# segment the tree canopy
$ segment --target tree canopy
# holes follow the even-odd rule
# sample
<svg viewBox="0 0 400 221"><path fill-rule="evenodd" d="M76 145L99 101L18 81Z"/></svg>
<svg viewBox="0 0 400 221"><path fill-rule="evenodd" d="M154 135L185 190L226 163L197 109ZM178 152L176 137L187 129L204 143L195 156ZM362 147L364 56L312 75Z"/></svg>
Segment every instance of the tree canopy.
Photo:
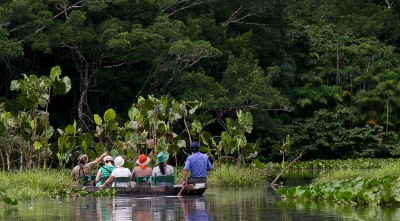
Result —
<svg viewBox="0 0 400 221"><path fill-rule="evenodd" d="M253 131L241 134L261 147L257 155L264 160L280 160L281 155L271 147L291 135L291 150L285 156L290 159L302 152L305 159L367 157L397 157L400 149L397 139L400 120L396 112L400 110L399 25L400 3L396 1L356 0L331 1L309 0L266 1L262 0L137 0L21 0L17 1L5 0L0 3L0 63L1 79L0 92L5 101L5 110L15 115L24 108L12 101L27 96L25 101L33 98L13 90L12 82L21 81L31 75L46 76L53 67L60 67L69 80L62 83L71 86L67 93L61 93L46 100L49 125L55 128L65 128L76 120L76 131L92 134L99 126L92 117L111 109L116 112L116 120L121 124L129 119L126 113L143 97L170 97L180 101L198 101L202 104L193 115L187 116L189 123L199 120L203 129L218 137L222 131L228 131L231 127L226 119L235 119L241 111L252 113ZM181 139L189 141L190 135L185 134ZM48 146L56 153L59 147Z"/></svg>

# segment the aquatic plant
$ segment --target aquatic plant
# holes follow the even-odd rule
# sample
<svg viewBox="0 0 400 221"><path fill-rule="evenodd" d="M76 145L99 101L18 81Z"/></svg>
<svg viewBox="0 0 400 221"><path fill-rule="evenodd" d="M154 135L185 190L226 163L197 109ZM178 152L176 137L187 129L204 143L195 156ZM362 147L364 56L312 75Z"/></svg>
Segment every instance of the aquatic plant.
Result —
<svg viewBox="0 0 400 221"><path fill-rule="evenodd" d="M12 207L10 206L16 205L18 204L18 200L14 198L10 197L4 193L5 192L0 191L0 198L2 199L3 205L6 210L8 210Z"/></svg>
<svg viewBox="0 0 400 221"><path fill-rule="evenodd" d="M400 205L400 178L396 176L385 176L380 178L370 178L358 177L355 179L343 180L336 180L329 182L312 184L308 186L302 186L290 188L279 188L276 192L277 194L287 198L303 201L334 202L344 204L357 204L380 205Z"/></svg>

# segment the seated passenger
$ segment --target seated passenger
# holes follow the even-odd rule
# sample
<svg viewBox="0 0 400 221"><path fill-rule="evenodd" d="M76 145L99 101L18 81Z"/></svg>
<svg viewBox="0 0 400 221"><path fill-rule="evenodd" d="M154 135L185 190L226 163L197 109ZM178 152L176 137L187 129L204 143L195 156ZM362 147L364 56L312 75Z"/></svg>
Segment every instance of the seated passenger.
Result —
<svg viewBox="0 0 400 221"><path fill-rule="evenodd" d="M78 186L80 183L80 177L85 176L90 176L93 169L95 165L99 163L104 157L108 155L106 151L105 153L104 153L93 161L89 163L89 159L87 155L85 154L80 155L78 158L78 165L74 167L71 173L71 178ZM93 183L89 183L89 182L83 185L89 185L94 186L94 181L91 182Z"/></svg>
<svg viewBox="0 0 400 221"><path fill-rule="evenodd" d="M134 177L140 177L151 176L152 174L152 168L147 166L147 164L150 162L150 158L143 154L142 154L140 155L139 155L138 159L136 162L137 166L133 168L131 176L131 180L134 180ZM140 185L138 186L147 186L150 184L146 182L142 182L138 184Z"/></svg>
<svg viewBox="0 0 400 221"><path fill-rule="evenodd" d="M104 164L104 166L101 166L96 176L96 187L98 187L102 184L102 180L109 178L109 177L112 172L116 167L113 164L114 162L112 157L111 156L107 156L103 158Z"/></svg>
<svg viewBox="0 0 400 221"><path fill-rule="evenodd" d="M124 161L125 160L121 157L123 156L117 156L114 161L116 168L112 172L110 176L104 183L105 184L100 185L100 189L102 189L109 184L112 183L114 178L121 177L130 177L131 175L131 171L127 168L123 167ZM119 187L128 187L128 183L123 182L119 183L119 181L116 186ZM115 186L114 184L113 186Z"/></svg>
<svg viewBox="0 0 400 221"><path fill-rule="evenodd" d="M154 167L152 172L152 176L165 176L169 175L173 176L174 174L174 170L172 166L167 164L166 162L169 158L169 155L162 152L161 152L157 155L157 159L156 164L157 162L158 166ZM158 184L156 185L172 185L172 183L166 182L162 182Z"/></svg>

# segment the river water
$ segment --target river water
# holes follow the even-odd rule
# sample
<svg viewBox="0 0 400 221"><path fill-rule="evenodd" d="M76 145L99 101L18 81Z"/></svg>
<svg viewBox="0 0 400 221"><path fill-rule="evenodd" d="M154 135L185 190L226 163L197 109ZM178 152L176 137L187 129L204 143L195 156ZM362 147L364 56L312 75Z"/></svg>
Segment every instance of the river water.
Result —
<svg viewBox="0 0 400 221"><path fill-rule="evenodd" d="M252 220L285 221L338 221L369 220L374 221L378 220L385 221L400 220L400 209L374 206L349 206L326 203L302 203L284 200L275 195L274 190L261 188L232 189L208 189L203 196L188 196L178 197L174 196L142 197L117 196L111 197L100 197L94 198L90 196L86 197L62 199L58 200L38 200L22 202L8 210L1 209L0 220L48 220L67 221L71 220L104 221L126 221L130 220L145 221L153 221L193 220L197 221L208 220Z"/></svg>

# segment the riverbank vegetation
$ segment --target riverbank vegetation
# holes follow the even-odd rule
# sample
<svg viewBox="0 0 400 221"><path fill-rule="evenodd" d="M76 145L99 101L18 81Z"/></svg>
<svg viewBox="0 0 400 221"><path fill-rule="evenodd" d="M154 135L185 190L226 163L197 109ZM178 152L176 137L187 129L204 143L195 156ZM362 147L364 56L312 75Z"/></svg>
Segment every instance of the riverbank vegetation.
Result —
<svg viewBox="0 0 400 221"><path fill-rule="evenodd" d="M310 185L285 188L279 188L276 193L286 198L304 201L335 202L337 203L350 204L387 205L400 205L400 175L400 161L392 159L388 160L370 159L363 159L364 164L358 164L356 159L353 165L348 167L334 169L324 170L314 180ZM336 161L337 165L342 164L342 161ZM333 162L327 162L330 164ZM364 165L370 165L367 167Z"/></svg>
<svg viewBox="0 0 400 221"><path fill-rule="evenodd" d="M0 175L1 182L0 183L0 190L4 195L14 199L25 200L33 200L43 198L53 198L64 197L73 195L72 186L72 182L70 179L70 171L66 170L62 171L50 170L39 170L35 171L19 171L1 172Z"/></svg>

